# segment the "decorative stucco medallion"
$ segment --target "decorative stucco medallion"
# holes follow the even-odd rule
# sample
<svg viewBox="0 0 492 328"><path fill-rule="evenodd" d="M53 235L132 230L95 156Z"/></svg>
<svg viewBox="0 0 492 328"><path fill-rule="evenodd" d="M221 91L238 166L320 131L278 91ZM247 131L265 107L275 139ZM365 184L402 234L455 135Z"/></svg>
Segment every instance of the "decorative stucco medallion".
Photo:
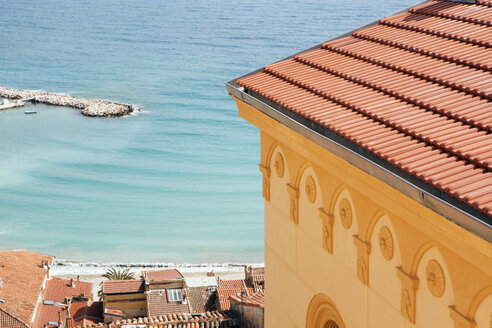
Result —
<svg viewBox="0 0 492 328"><path fill-rule="evenodd" d="M351 206L349 202L346 198L344 198L340 201L339 208L339 213L343 227L346 229L350 228L352 224L352 211Z"/></svg>
<svg viewBox="0 0 492 328"><path fill-rule="evenodd" d="M387 226L383 226L379 231L379 244L381 253L385 259L389 261L393 258L394 250L394 243L393 238L391 232Z"/></svg>
<svg viewBox="0 0 492 328"><path fill-rule="evenodd" d="M427 263L426 272L426 279L428 288L431 294L437 298L441 297L444 293L445 289L445 278L443 270L440 264L435 260L431 260Z"/></svg>
<svg viewBox="0 0 492 328"><path fill-rule="evenodd" d="M308 176L306 180L305 189L306 195L309 201L309 202L314 203L316 199L316 187L314 179L312 176Z"/></svg>
<svg viewBox="0 0 492 328"><path fill-rule="evenodd" d="M282 154L279 152L275 155L274 166L277 176L280 178L282 178L284 174L284 162Z"/></svg>

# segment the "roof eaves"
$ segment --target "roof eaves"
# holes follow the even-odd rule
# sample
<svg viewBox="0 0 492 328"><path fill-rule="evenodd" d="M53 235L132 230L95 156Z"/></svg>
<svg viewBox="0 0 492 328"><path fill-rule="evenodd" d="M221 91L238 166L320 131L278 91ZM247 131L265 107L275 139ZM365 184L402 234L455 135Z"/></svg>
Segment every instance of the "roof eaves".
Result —
<svg viewBox="0 0 492 328"><path fill-rule="evenodd" d="M395 188L409 197L484 239L490 242L492 241L492 220L487 215L430 185L409 174L335 133L249 90L245 90L236 86L226 83L228 91L231 95L252 106L275 120L288 127L340 157L353 165Z"/></svg>
<svg viewBox="0 0 492 328"><path fill-rule="evenodd" d="M492 219L486 214L475 209L400 169L327 129L257 94L238 85L236 81L242 78L264 71L264 66L225 83L229 94L259 110L270 117L285 125L352 164L405 194L409 197L486 240L492 243ZM377 24L384 16L372 22L307 49L305 49L277 61L275 63L290 59L302 53L319 48L326 42L335 40L352 35L356 31ZM425 0L390 15L391 16L406 12L411 8L429 1ZM475 0L454 2L460 2L475 3Z"/></svg>

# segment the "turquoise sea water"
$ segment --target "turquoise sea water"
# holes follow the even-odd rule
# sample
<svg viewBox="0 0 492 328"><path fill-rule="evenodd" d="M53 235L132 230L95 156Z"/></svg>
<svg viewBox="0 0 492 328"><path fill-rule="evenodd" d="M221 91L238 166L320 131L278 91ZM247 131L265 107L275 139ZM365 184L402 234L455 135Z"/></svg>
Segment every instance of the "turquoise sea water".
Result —
<svg viewBox="0 0 492 328"><path fill-rule="evenodd" d="M261 196L261 178L256 166L259 161L259 131L239 118L234 103L227 95L223 82L417 3L409 0L253 1L212 1L104 0L67 1L57 0L35 1L3 1L0 7L0 86L24 89L38 89L85 97L106 99L141 105L146 112L135 116L112 119L84 118L77 110L37 105L38 115L24 115L22 110L0 111L0 249L20 248L52 254L58 257L90 261L259 262L263 260L263 202Z"/></svg>

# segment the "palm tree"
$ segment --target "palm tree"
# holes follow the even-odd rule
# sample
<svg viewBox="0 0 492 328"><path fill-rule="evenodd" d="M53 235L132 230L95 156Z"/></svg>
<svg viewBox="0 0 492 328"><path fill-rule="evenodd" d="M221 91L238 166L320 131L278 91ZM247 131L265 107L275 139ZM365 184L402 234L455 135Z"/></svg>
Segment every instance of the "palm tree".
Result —
<svg viewBox="0 0 492 328"><path fill-rule="evenodd" d="M124 270L116 270L115 268L111 268L106 271L102 276L103 277L109 280L134 280L135 278L134 274L132 271L131 273L129 268Z"/></svg>
<svg viewBox="0 0 492 328"><path fill-rule="evenodd" d="M101 276L109 280L134 280L135 276L133 272L130 272L130 269L121 270L117 270L114 268L110 268ZM98 292L99 300L102 300L102 286L103 282L100 283L101 288Z"/></svg>

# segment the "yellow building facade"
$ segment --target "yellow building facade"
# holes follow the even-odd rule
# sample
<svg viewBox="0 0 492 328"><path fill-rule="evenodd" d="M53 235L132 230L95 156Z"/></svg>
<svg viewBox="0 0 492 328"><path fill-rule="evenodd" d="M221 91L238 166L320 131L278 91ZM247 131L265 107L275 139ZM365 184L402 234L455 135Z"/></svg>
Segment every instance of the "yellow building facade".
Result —
<svg viewBox="0 0 492 328"><path fill-rule="evenodd" d="M311 138L305 136L260 111L236 94L235 98L240 116L261 130L261 159L259 167L263 175L263 196L265 200L265 261L267 286L265 297L265 327L347 328L354 327L450 327L458 328L473 327L492 328L492 243L463 228L414 199L420 195L409 195L378 178L378 171L368 172L350 163Z"/></svg>

